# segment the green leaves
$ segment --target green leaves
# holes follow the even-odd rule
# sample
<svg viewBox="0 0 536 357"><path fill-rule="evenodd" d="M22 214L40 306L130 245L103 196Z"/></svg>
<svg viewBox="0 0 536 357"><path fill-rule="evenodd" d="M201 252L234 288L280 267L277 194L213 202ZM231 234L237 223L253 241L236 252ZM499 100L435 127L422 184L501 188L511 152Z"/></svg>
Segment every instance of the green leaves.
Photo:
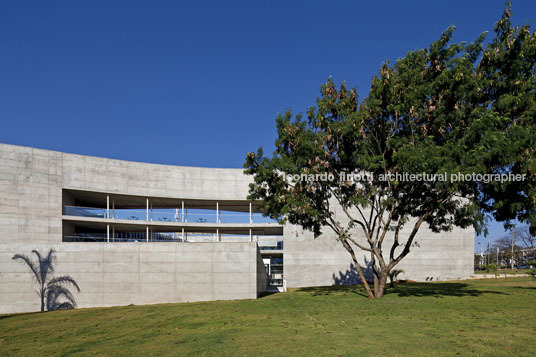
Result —
<svg viewBox="0 0 536 357"><path fill-rule="evenodd" d="M472 43L451 43L454 26L449 27L428 49L409 52L392 65L386 62L372 80L369 96L359 103L356 89L348 89L344 81L338 88L330 78L322 87L315 105L307 110L305 118L288 110L276 118L277 132L276 149L271 158L264 157L262 151L247 156L245 165L246 173L255 176L250 191L250 199L263 200L264 210L273 217L285 218L319 234L323 226L333 224L335 219L330 207L334 201L346 208L371 207L399 218L426 216L426 221L432 230L449 230L455 225L463 227L484 222L486 214L505 221L516 219L535 223L536 189L536 161L534 157L535 140L536 96L536 34L528 26L512 27L509 4L501 19L497 22L493 39L484 47L485 31ZM474 174L505 173L526 174L529 180L525 182L430 181L412 182L396 180L379 180L378 176L396 173L425 174ZM289 181L288 175L315 175L324 173L332 175L337 179L330 181ZM356 172L373 174L374 180L360 182L340 181L339 177Z"/></svg>
<svg viewBox="0 0 536 357"><path fill-rule="evenodd" d="M535 125L536 111L536 82L535 78L536 46L536 32L531 32L529 26L513 26L511 22L512 11L509 4L502 17L495 26L495 36L484 52L478 70L484 84L483 89L484 104L493 115L494 122L488 122L488 127L481 130L488 150L485 163L489 170L496 172L510 172L518 174L526 174L528 179L523 182L492 183L481 185L481 208L501 221L517 220L530 223L533 227L536 223L536 201L534 151L536 144L536 129Z"/></svg>

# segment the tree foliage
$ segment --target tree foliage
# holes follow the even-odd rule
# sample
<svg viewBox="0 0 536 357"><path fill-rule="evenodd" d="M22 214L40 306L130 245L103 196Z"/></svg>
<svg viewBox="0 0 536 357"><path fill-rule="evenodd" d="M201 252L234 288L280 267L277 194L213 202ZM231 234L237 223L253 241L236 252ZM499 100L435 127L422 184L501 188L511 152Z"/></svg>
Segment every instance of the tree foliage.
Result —
<svg viewBox="0 0 536 357"><path fill-rule="evenodd" d="M515 219L530 224L531 235L536 235L536 164L534 151L536 147L536 34L528 25L513 26L511 22L512 12L509 3L503 15L495 27L495 36L482 55L477 74L483 82L483 106L488 109L484 126L480 129L481 135L488 144L488 151L484 163L491 172L508 172L527 175L526 181L493 182L481 185L480 198L483 211L492 214L495 219L506 222L506 226L510 226L510 221Z"/></svg>
<svg viewBox="0 0 536 357"><path fill-rule="evenodd" d="M534 110L536 36L528 26L512 27L509 4L495 28L495 36L489 44L484 45L485 33L469 44L451 42L454 27L450 27L426 49L410 52L392 65L385 63L372 81L369 95L359 103L357 90L347 88L344 81L338 88L331 79L321 87L321 95L304 116L287 111L276 118L278 137L275 143L276 149L271 157L264 157L262 149L247 155L245 165L246 173L254 176L254 183L250 185L250 199L260 200L266 213L273 218L299 225L320 235L324 229L332 229L352 258L370 298L383 296L388 273L409 253L416 235L423 223L435 232L473 225L479 230L484 226L486 216L492 215L501 220L519 219L534 222ZM451 175L489 174L512 173L527 174L531 182L500 183L474 180L450 180ZM374 282L374 292L368 286L356 254L356 248L369 253ZM396 174L428 174L427 178L418 181L397 178ZM357 172L367 179L358 181L347 178ZM401 231L407 226L409 232L402 241ZM343 211L344 220L334 214L338 210Z"/></svg>

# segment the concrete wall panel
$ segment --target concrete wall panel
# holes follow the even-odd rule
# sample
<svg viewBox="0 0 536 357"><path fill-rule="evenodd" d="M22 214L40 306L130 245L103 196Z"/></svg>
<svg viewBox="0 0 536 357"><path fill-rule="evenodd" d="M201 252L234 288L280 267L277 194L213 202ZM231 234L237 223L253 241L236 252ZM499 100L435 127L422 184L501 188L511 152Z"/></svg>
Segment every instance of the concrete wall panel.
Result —
<svg viewBox="0 0 536 357"><path fill-rule="evenodd" d="M4 144L0 145L0 255L0 312L31 311L39 308L29 274L22 265L10 259L14 253L30 254L32 249L44 250L53 246L58 252L58 273L71 274L80 284L83 291L78 296L79 306L106 306L110 305L255 297L267 284L261 256L254 242L181 244L167 243L62 243L62 189L73 189L111 193L180 199L245 200L251 178L244 175L241 169L220 169L158 165L76 155ZM314 239L312 233L287 224L284 228L284 274L288 287L319 285L331 285L353 276L350 256L327 228L321 237ZM399 266L406 271L404 277L416 280L466 278L473 272L474 230L455 229L451 232L435 234L423 227L416 240L419 244ZM365 266L368 255L358 251L359 258ZM410 229L408 225L401 234L401 239L406 239ZM344 214L337 210L339 220L345 221ZM355 238L364 242L364 238L356 231Z"/></svg>
<svg viewBox="0 0 536 357"><path fill-rule="evenodd" d="M0 313L35 311L39 309L39 300L35 292L36 286L32 279L32 274L25 264L11 259L14 254L21 253L35 259L30 250L35 249L43 253L52 247L57 251L57 266L55 275L71 275L81 288L81 293L74 293L79 307L85 307L176 302L222 299L244 299L257 297L257 271L258 261L249 262L249 256L260 257L256 243L223 243L177 243L173 244L157 243L66 243L51 245L44 243L20 243L0 244ZM182 258L190 254L205 258L206 262L184 262ZM212 252L216 244L225 252L216 257Z"/></svg>

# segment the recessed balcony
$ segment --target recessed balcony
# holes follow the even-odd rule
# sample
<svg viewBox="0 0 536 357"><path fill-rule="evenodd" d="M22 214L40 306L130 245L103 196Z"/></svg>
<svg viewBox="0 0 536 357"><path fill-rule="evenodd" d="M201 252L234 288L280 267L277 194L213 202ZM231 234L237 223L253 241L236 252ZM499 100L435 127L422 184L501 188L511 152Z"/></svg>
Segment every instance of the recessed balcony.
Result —
<svg viewBox="0 0 536 357"><path fill-rule="evenodd" d="M167 242L206 241L242 241L248 239L255 242L259 236L282 236L283 228L278 222L262 215L257 204L247 201L227 201L147 197L63 189L63 241L142 241L149 242L156 241ZM272 248L273 244L267 248Z"/></svg>
<svg viewBox="0 0 536 357"><path fill-rule="evenodd" d="M106 219L138 221L170 222L181 223L221 223L244 224L267 223L276 223L278 222L268 217L264 217L260 212L245 213L219 210L197 209L168 208L160 209L149 208L148 210L135 209L105 208L93 207L71 206L65 205L63 208L63 215L68 216Z"/></svg>

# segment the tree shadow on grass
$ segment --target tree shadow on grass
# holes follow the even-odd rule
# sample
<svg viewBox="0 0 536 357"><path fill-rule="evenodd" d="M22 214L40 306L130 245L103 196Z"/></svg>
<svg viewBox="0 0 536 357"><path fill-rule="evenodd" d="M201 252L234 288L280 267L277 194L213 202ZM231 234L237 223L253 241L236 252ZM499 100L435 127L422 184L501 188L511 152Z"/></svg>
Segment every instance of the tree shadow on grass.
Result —
<svg viewBox="0 0 536 357"><path fill-rule="evenodd" d="M469 284L457 282L421 282L419 283L400 283L393 288L387 288L385 295L396 294L401 297L407 297L411 296L418 297L443 297L447 296L456 297L475 297L487 294L509 295L500 291L474 289Z"/></svg>
<svg viewBox="0 0 536 357"><path fill-rule="evenodd" d="M310 287L306 287L297 289L298 292L307 292L314 296L329 295L339 295L354 294L365 297L369 297L361 284L356 284L354 285L338 285L332 286Z"/></svg>
<svg viewBox="0 0 536 357"><path fill-rule="evenodd" d="M514 286L514 288L526 290L536 290L536 287L532 287L518 286Z"/></svg>
<svg viewBox="0 0 536 357"><path fill-rule="evenodd" d="M395 294L401 297L437 297L437 298L450 296L451 297L475 297L487 294L509 295L499 291L475 289L464 283L452 282L431 282L429 283L424 282L420 283L399 283L393 288L386 287L385 296ZM369 297L361 284L354 285L332 286L300 288L296 291L311 293L313 296L328 295L354 294L365 297Z"/></svg>
<svg viewBox="0 0 536 357"><path fill-rule="evenodd" d="M421 282L417 283L397 283L394 288L386 287L385 295L396 294L401 297L407 297L411 296L418 297L423 297L430 296L435 297L452 296L457 297L474 296L480 296L486 294L498 294L507 295L506 293L497 291L476 289L465 283L459 282ZM345 272L339 271L337 275L333 273L333 286L315 287L310 287L298 289L301 292L310 292L313 296L324 295L356 294L365 297L369 297L363 286L355 267L352 263L349 268ZM373 290L372 275L372 270L369 263L367 262L366 266L362 268L365 277Z"/></svg>

